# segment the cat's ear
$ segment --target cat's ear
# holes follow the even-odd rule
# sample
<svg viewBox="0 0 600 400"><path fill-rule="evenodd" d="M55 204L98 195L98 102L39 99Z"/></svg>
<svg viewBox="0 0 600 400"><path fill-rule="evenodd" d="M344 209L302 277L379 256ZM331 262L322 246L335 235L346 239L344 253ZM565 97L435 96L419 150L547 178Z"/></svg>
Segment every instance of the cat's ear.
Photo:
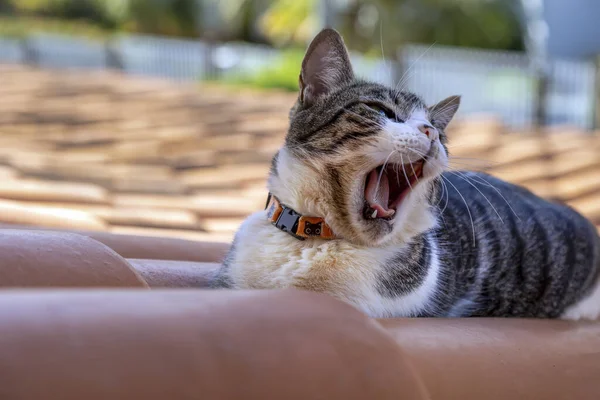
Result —
<svg viewBox="0 0 600 400"><path fill-rule="evenodd" d="M460 96L450 96L429 108L429 114L431 123L438 129L444 130L452 119L460 106L461 98Z"/></svg>
<svg viewBox="0 0 600 400"><path fill-rule="evenodd" d="M309 106L320 96L326 95L334 89L343 85L351 81L354 77L352 68L347 50L342 38L338 32L332 29L323 29L312 41L305 55L299 77L300 101L304 106Z"/></svg>

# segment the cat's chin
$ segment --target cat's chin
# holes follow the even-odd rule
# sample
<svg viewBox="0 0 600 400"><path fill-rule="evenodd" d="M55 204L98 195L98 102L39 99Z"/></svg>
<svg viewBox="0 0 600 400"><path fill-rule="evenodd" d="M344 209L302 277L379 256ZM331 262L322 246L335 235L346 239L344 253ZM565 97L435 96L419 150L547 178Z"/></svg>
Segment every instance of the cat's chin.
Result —
<svg viewBox="0 0 600 400"><path fill-rule="evenodd" d="M378 166L366 174L364 188L364 200L363 217L367 220L373 221L377 220L392 221L408 195L423 179L423 173L425 161L422 159L411 163L405 164L394 164L390 163Z"/></svg>

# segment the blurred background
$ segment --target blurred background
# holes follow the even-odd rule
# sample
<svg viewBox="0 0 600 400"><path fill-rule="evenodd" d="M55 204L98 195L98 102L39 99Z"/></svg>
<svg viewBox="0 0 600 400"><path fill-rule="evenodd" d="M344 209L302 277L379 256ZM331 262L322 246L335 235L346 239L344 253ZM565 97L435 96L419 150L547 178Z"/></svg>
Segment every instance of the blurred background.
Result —
<svg viewBox="0 0 600 400"><path fill-rule="evenodd" d="M263 208L266 195L265 180L271 156L281 144L286 131L288 111L296 96L298 74L305 47L322 27L333 27L343 34L358 75L419 93L431 104L455 93L464 98L457 120L449 127L454 169L483 169L499 177L524 185L543 196L572 204L600 226L600 23L600 2L591 0L56 0L0 0L0 223L177 237L199 240L230 241L237 226L250 212Z"/></svg>

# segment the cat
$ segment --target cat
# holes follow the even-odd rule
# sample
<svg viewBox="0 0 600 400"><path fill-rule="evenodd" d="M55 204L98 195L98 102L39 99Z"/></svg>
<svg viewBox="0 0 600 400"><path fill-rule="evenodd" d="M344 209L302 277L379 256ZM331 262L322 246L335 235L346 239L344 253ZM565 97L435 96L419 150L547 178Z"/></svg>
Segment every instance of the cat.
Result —
<svg viewBox="0 0 600 400"><path fill-rule="evenodd" d="M320 236L322 228L322 223L320 222L312 224L311 222L306 222L306 224L303 230L304 234L308 235L309 236Z"/></svg>
<svg viewBox="0 0 600 400"><path fill-rule="evenodd" d="M429 107L415 94L355 78L344 41L334 29L321 30L309 46L301 66L298 100L289 113L290 125L283 147L274 156L268 182L270 194L266 210L254 213L241 226L224 261L213 278L212 286L242 289L297 288L327 293L374 317L513 317L595 319L600 311L600 240L594 226L571 208L542 199L525 189L480 172L449 171L446 128L460 106L460 96L453 96Z"/></svg>

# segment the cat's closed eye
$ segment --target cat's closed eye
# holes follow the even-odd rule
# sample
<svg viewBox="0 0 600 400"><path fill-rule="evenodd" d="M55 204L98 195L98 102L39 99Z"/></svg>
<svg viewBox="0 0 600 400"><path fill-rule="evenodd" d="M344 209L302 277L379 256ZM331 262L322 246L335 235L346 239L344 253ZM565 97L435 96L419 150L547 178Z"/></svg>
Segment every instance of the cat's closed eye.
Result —
<svg viewBox="0 0 600 400"><path fill-rule="evenodd" d="M382 116L389 119L394 120L394 121L404 123L402 122L406 122L398 117L394 112L387 108L379 105L373 104L369 104L368 107L380 114Z"/></svg>

